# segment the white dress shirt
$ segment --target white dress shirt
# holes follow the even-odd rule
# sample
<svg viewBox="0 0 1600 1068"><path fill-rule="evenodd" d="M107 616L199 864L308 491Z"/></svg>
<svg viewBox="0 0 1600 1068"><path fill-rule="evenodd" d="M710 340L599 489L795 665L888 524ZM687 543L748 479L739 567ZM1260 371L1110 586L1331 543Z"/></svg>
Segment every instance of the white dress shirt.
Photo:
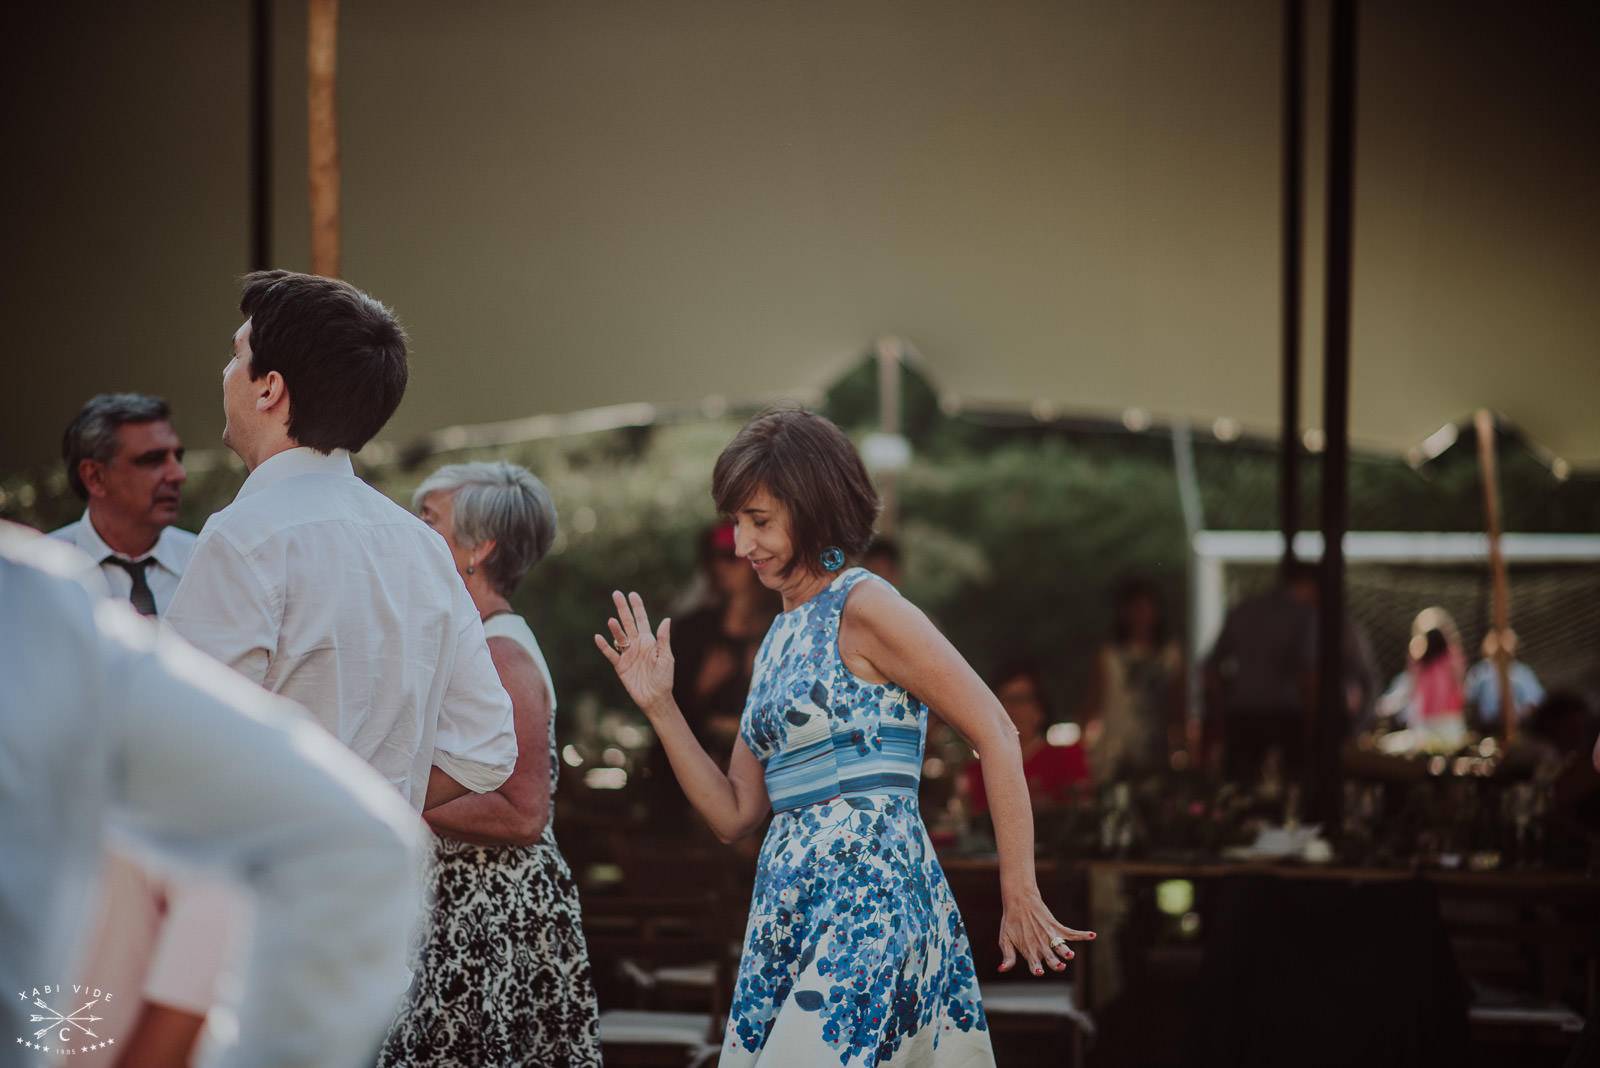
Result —
<svg viewBox="0 0 1600 1068"><path fill-rule="evenodd" d="M85 570L71 549L0 523L0 857L0 972L2 1063L32 1062L59 1049L88 1050L87 1035L63 1023L36 1039L33 1014L73 1014L88 1001L139 997L139 992L101 988L98 995L73 989L97 980L72 973L107 816L115 812L124 831L171 858L219 870L248 884L255 894L253 949L237 1006L238 1041L220 1055L229 1066L370 1064L371 1053L394 1009L407 939L421 904L415 871L421 840L419 821L377 775L285 701L271 697L214 664L116 601L95 598L72 580Z"/></svg>
<svg viewBox="0 0 1600 1068"><path fill-rule="evenodd" d="M136 563L147 558L153 559L154 565L146 568L145 577L154 598L158 616L165 613L178 586L197 538L195 534L171 526L164 528L151 550L141 556L132 557L113 551L104 541L94 527L87 509L79 520L51 532L50 536L74 545L97 564L113 596L127 601L131 596L133 580L128 571L120 567L102 562L110 555Z"/></svg>
<svg viewBox="0 0 1600 1068"><path fill-rule="evenodd" d="M436 765L469 790L491 792L509 776L517 758L511 704L490 657L481 621L441 536L355 476L348 453L294 448L259 463L230 505L207 520L164 621L196 646L269 690L294 699L358 755L367 760L420 810L425 799L430 766Z"/></svg>

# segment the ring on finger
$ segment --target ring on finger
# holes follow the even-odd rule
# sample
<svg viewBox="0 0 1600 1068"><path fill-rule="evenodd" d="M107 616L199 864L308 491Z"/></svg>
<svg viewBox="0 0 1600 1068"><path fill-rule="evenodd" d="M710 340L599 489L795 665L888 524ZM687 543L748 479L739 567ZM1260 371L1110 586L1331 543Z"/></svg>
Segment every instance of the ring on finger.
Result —
<svg viewBox="0 0 1600 1068"><path fill-rule="evenodd" d="M1050 941L1049 946L1052 950L1067 944L1068 940L1062 936L1058 936Z"/></svg>
<svg viewBox="0 0 1600 1068"><path fill-rule="evenodd" d="M624 639L613 639L612 643L617 652L621 653L631 647L631 641Z"/></svg>

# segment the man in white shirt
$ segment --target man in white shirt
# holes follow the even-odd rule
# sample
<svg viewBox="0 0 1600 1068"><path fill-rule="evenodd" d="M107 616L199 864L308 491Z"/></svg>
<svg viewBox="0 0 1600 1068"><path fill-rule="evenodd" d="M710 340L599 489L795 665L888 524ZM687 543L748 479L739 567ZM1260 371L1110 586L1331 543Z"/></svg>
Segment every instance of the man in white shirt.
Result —
<svg viewBox="0 0 1600 1068"><path fill-rule="evenodd" d="M241 309L246 314L223 377L224 439L250 471L234 502L206 521L164 620L181 637L270 691L293 699L382 776L418 811L472 792L492 792L511 774L517 754L511 704L491 659L481 621L443 540L418 519L355 476L350 456L376 434L400 404L407 378L405 338L389 309L343 281L273 270L246 276ZM222 936L214 918L169 915L162 938L200 946ZM200 1015L162 1014L179 1039L198 1030ZM412 932L395 930L396 941L404 944Z"/></svg>
<svg viewBox="0 0 1600 1068"><path fill-rule="evenodd" d="M294 699L383 775L419 810L466 793L494 791L510 774L517 754L510 705L489 654L480 620L442 539L414 516L356 477L349 457L377 433L401 402L407 379L405 337L388 309L344 281L272 270L246 276L240 308L247 318L233 338L233 357L223 375L224 439L250 471L234 502L207 520L165 619L169 625L199 648L270 690Z"/></svg>
<svg viewBox="0 0 1600 1068"><path fill-rule="evenodd" d="M0 1064L36 1063L38 1058L99 1051L111 1062L119 1051L91 1033L107 1005L139 995L72 971L106 822L114 814L128 833L170 859L219 869L251 886L256 902L252 949L238 1006L236 1043L221 1055L228 1066L342 1066L369 1062L396 1000L406 931L418 915L419 822L377 776L288 703L264 693L138 619L123 605L85 592L82 561L69 549L16 526L0 522L0 757L7 803L0 808L0 990Z"/></svg>
<svg viewBox="0 0 1600 1068"><path fill-rule="evenodd" d="M69 485L87 507L80 520L52 532L52 536L74 545L100 566L112 594L128 600L144 615L159 615L171 601L197 537L175 526L186 473L182 463L184 448L171 422L168 404L160 398L130 392L94 396L85 404L64 433L62 451Z"/></svg>

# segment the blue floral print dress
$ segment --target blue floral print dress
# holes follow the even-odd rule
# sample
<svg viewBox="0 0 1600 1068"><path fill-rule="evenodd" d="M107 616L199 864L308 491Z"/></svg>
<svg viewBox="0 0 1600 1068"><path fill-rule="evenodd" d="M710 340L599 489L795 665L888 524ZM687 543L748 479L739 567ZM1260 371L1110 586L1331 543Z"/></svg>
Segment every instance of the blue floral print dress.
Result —
<svg viewBox="0 0 1600 1068"><path fill-rule="evenodd" d="M761 852L748 927L720 1064L761 1068L888 1065L993 1066L992 1051L965 929L920 817L917 795L927 724L928 707L899 686L868 684L848 671L837 648L841 615L848 593L861 581L882 581L860 568L844 571L823 593L775 619L756 658L752 687L741 721L741 737L763 765L774 816Z"/></svg>

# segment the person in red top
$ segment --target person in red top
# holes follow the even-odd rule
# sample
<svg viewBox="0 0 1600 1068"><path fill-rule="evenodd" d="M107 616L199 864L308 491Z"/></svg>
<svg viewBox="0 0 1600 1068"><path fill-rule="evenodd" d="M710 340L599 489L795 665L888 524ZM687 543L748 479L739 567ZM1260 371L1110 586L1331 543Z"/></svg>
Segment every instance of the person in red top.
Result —
<svg viewBox="0 0 1600 1068"><path fill-rule="evenodd" d="M1021 663L1012 666L996 676L993 691L1017 729L1023 757L1023 769L1035 812L1072 803L1075 793L1087 796L1091 777L1084 746L1076 741L1068 745L1053 745L1047 740L1045 729L1050 717L1039 672L1033 664ZM988 807L979 761L973 761L963 770L965 785L974 813L985 813Z"/></svg>

